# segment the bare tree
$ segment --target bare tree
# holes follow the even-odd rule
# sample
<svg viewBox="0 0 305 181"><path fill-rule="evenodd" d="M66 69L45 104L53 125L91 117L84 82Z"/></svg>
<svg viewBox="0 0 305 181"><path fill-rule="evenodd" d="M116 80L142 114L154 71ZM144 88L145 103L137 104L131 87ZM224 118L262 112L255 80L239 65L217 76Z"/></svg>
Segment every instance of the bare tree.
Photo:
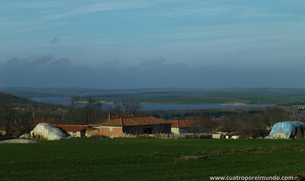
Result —
<svg viewBox="0 0 305 181"><path fill-rule="evenodd" d="M35 110L34 106L30 103L29 102L26 113L27 117L30 122L28 123L33 124L33 120L35 116Z"/></svg>
<svg viewBox="0 0 305 181"><path fill-rule="evenodd" d="M72 123L76 124L77 116L76 118L77 113L79 98L78 96L73 96L70 100L71 105L70 106L70 124Z"/></svg>
<svg viewBox="0 0 305 181"><path fill-rule="evenodd" d="M275 123L280 122L287 121L289 119L285 110L278 108L280 107L274 106L276 107L266 107L262 118L263 123L270 129Z"/></svg>
<svg viewBox="0 0 305 181"><path fill-rule="evenodd" d="M301 119L301 115L299 113L298 107L297 109L295 106L289 116L290 120L295 121L300 121Z"/></svg>
<svg viewBox="0 0 305 181"><path fill-rule="evenodd" d="M143 128L140 124L139 126L135 126L131 127L131 133L137 135L137 137L141 136L139 135L143 133Z"/></svg>
<svg viewBox="0 0 305 181"><path fill-rule="evenodd" d="M99 120L102 119L103 114L104 116L103 111L103 104L100 102L96 102L94 106L94 118L95 120Z"/></svg>
<svg viewBox="0 0 305 181"><path fill-rule="evenodd" d="M85 114L86 120L86 124L88 124L93 121L94 109L94 105L96 101L93 97L92 99L92 96L88 95L90 96L87 96L87 100L85 108Z"/></svg>
<svg viewBox="0 0 305 181"><path fill-rule="evenodd" d="M122 106L118 103L115 103L113 108L111 109L111 113L112 112L116 115L122 115L123 110Z"/></svg>
<svg viewBox="0 0 305 181"><path fill-rule="evenodd" d="M259 115L256 115L251 118L250 119L249 127L250 126L249 136L251 136L253 138L264 137L268 135L269 134L269 130L268 132L266 125L263 123L262 119L262 115L258 114Z"/></svg>
<svg viewBox="0 0 305 181"><path fill-rule="evenodd" d="M246 129L248 121L248 117L246 112L242 112L240 113L233 113L226 115L225 116L221 118L222 124L222 131L231 132L242 132Z"/></svg>
<svg viewBox="0 0 305 181"><path fill-rule="evenodd" d="M31 103L30 102L27 106L26 110L25 110L27 121L24 121L23 124L25 132L28 133L31 131L35 115L35 108L33 104Z"/></svg>
<svg viewBox="0 0 305 181"><path fill-rule="evenodd" d="M238 113L234 115L235 123L235 131L241 133L245 133L249 131L249 120L248 113L245 111L243 111Z"/></svg>
<svg viewBox="0 0 305 181"><path fill-rule="evenodd" d="M138 135L143 134L143 126L139 125L140 126L135 126L135 131L136 135L140 136Z"/></svg>
<svg viewBox="0 0 305 181"><path fill-rule="evenodd" d="M142 107L139 101L133 101L127 100L129 101L124 101L122 104L123 107L126 114L129 115L133 115L135 114L142 109Z"/></svg>
<svg viewBox="0 0 305 181"><path fill-rule="evenodd" d="M49 117L50 113L52 110L54 106L52 103L47 103L45 100L45 103L40 107L41 113L43 117L45 122L47 122L47 120Z"/></svg>
<svg viewBox="0 0 305 181"><path fill-rule="evenodd" d="M192 120L191 125L190 132L195 133L204 133L209 127L209 129L213 129L219 126L219 123L217 121L213 120L203 113L202 113Z"/></svg>
<svg viewBox="0 0 305 181"><path fill-rule="evenodd" d="M246 138L253 137L251 138L263 137L267 136L271 128L275 123L288 120L287 119L287 115L285 111L276 107L269 107L265 108L265 112L262 114L258 114L251 117L249 116L247 112L243 112L233 113L229 115L227 115L221 118L223 127L222 128L223 131L230 132L234 132Z"/></svg>
<svg viewBox="0 0 305 181"><path fill-rule="evenodd" d="M154 125L152 129L153 129L153 133L155 134L159 134L163 132L163 126L159 124L155 125Z"/></svg>

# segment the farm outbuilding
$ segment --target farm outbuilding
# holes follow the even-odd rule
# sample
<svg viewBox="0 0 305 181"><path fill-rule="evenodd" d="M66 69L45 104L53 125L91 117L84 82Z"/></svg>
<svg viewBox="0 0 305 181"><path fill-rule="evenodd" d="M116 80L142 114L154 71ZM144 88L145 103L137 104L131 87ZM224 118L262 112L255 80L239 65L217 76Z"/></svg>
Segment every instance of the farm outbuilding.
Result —
<svg viewBox="0 0 305 181"><path fill-rule="evenodd" d="M192 120L172 120L171 122L173 123L171 127L171 132L175 134L188 133L189 133L192 125Z"/></svg>
<svg viewBox="0 0 305 181"><path fill-rule="evenodd" d="M300 138L304 136L303 133L304 128L305 130L305 123L303 123L299 121L287 121L283 122L279 122L273 125L273 126L269 135L270 138L277 138L288 139L291 137L296 137Z"/></svg>
<svg viewBox="0 0 305 181"><path fill-rule="evenodd" d="M117 117L112 117L110 120L99 124L98 132L100 136L101 135L109 137L122 137L123 133L136 135L141 134L165 133L171 133L171 122L156 118L151 116L149 117L145 117L119 116L115 116Z"/></svg>
<svg viewBox="0 0 305 181"><path fill-rule="evenodd" d="M86 135L86 131L88 127L87 125L56 125L54 126L60 129L64 132L68 133L71 137L84 137Z"/></svg>

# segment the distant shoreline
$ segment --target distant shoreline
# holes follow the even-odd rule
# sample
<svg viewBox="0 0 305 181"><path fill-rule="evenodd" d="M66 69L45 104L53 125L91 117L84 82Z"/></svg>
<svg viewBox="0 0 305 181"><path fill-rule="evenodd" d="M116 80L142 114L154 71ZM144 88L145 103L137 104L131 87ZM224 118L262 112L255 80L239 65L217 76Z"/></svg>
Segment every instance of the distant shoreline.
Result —
<svg viewBox="0 0 305 181"><path fill-rule="evenodd" d="M258 105L252 104L247 104L239 102L232 102L228 104L176 104L170 103L166 104L162 103L142 103L141 102L142 110L182 110L201 109L213 109L234 108L249 108L274 106L276 104L256 104ZM55 104L59 104L67 107L71 106L71 102L65 98L54 98L48 97L50 98L35 98L31 99L40 102L49 102ZM108 106L114 106L115 102L100 101L103 105ZM81 107L85 106L85 105L87 101L78 101L77 104Z"/></svg>
<svg viewBox="0 0 305 181"><path fill-rule="evenodd" d="M154 102L142 102L139 104L144 105L208 105L231 106L258 106L263 104L253 104L238 102L233 102L218 104L201 104L203 103L193 104L191 103L187 104L183 103L183 104L176 103L172 103ZM114 104L117 102L112 101L97 101L98 103L107 104ZM89 102L87 101L78 101L73 103L77 104L85 104ZM70 100L66 100L59 103L70 104L71 102ZM123 102L119 101L118 102L120 104Z"/></svg>
<svg viewBox="0 0 305 181"><path fill-rule="evenodd" d="M182 106L184 105L188 106L192 105L196 105L201 106L199 105L204 105L227 106L259 106L270 105L274 105L272 104L263 104L257 103L259 104L252 104L247 102L243 102L237 101L236 102L218 103L220 104L215 103L211 104L212 103L180 103L182 104L177 103L173 103L155 102L142 102L139 104L144 105L158 105L177 106ZM59 104L71 104L71 102L69 98L51 97L48 97L44 98L33 98L30 100L35 100L39 102L45 102L41 100L46 100L51 99L62 100L60 101L56 101L58 105ZM114 104L118 103L120 104L123 102L121 101L98 101L98 103L105 104ZM84 104L88 103L85 99L84 101L79 101L73 103L77 104Z"/></svg>

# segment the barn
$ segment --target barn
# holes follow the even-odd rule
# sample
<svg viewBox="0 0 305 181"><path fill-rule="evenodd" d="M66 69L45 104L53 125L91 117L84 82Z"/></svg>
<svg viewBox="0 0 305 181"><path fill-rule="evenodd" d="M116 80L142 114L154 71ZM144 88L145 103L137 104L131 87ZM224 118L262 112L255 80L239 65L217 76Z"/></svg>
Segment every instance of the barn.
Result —
<svg viewBox="0 0 305 181"><path fill-rule="evenodd" d="M171 133L171 122L156 118L151 116L149 117L142 117L122 116L115 116L117 117L113 117L109 120L98 125L99 135L110 137L122 137L123 133L136 135L143 134L164 133Z"/></svg>
<svg viewBox="0 0 305 181"><path fill-rule="evenodd" d="M86 135L86 131L88 127L87 125L55 125L55 127L56 127L67 133L72 137L84 137Z"/></svg>

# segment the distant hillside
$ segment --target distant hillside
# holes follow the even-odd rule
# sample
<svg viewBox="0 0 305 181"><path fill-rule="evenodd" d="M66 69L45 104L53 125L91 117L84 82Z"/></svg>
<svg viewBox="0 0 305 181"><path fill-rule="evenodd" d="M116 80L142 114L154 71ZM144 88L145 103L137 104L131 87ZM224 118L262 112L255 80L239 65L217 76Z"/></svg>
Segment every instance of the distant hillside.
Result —
<svg viewBox="0 0 305 181"><path fill-rule="evenodd" d="M42 103L40 102L34 101L24 98L8 94L1 92L0 93L0 97L2 97L6 100L8 104L14 107L21 107L19 106L23 107L29 105L30 105L34 107L40 107L46 105L46 103ZM65 106L59 105L54 105L54 107L63 107Z"/></svg>
<svg viewBox="0 0 305 181"><path fill-rule="evenodd" d="M161 88L139 89L102 89L80 88L76 87L66 88L39 88L19 87L9 87L5 88L0 88L0 92L3 92L17 96L30 99L32 98L43 97L71 97L77 95L77 96L84 97L88 95L94 96L107 95L122 95L143 94L156 94L154 93L160 94L164 93L181 92L206 91L209 89L196 89L168 88Z"/></svg>
<svg viewBox="0 0 305 181"><path fill-rule="evenodd" d="M8 103L13 105L22 104L28 104L33 102L35 102L24 98L23 98L8 94L1 92L0 93L0 97L3 97L7 102Z"/></svg>
<svg viewBox="0 0 305 181"><path fill-rule="evenodd" d="M0 91L16 96L30 99L33 98L58 97L65 98L70 98L73 96L79 96L81 100L85 100L88 95L99 101L112 102L117 102L129 100L134 100L139 101L142 103L148 103L152 104L156 103L161 104L228 104L232 105L237 104L283 104L295 102L305 102L305 89L275 88L225 88L221 89L183 88L163 88L141 89L100 89L78 88L27 88L21 87L19 88L0 88Z"/></svg>

